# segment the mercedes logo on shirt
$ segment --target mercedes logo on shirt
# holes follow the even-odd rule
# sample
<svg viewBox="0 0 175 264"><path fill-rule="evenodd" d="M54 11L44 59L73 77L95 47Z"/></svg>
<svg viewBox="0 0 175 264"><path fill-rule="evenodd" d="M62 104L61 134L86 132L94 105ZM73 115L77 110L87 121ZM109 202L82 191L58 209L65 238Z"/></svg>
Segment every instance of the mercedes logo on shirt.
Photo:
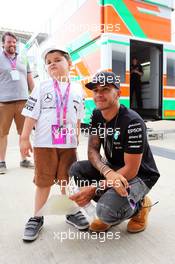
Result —
<svg viewBox="0 0 175 264"><path fill-rule="evenodd" d="M51 102L53 98L52 94L50 93L46 93L44 96L44 101L47 103Z"/></svg>

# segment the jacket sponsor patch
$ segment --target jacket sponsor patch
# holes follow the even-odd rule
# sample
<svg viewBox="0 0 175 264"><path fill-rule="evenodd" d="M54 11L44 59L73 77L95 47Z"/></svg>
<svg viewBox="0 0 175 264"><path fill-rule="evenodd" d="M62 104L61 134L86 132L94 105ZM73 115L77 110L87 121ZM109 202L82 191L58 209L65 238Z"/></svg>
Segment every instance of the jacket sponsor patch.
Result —
<svg viewBox="0 0 175 264"><path fill-rule="evenodd" d="M30 96L29 97L26 103L25 108L30 111L33 111L33 109L37 101L37 99Z"/></svg>

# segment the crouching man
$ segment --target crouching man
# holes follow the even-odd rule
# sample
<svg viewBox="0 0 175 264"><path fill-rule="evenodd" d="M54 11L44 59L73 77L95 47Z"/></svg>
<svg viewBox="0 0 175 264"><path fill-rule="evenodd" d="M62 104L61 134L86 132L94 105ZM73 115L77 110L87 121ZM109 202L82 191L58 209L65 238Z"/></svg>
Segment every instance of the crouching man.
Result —
<svg viewBox="0 0 175 264"><path fill-rule="evenodd" d="M79 190L81 191L69 197L81 207L84 207L92 199L97 200L97 205L96 210L97 218L92 221L88 226L91 231L101 232L109 229L112 225L119 224L125 220L130 219L127 226L127 231L133 233L143 231L147 225L148 216L151 206L151 201L147 195L150 190L157 181L160 176L148 143L146 133L146 127L143 120L137 113L132 110L127 108L119 103L120 91L120 87L115 74L111 72L101 72L96 74L92 81L85 86L93 92L93 96L97 109L95 109L91 117L89 141L88 144L88 160L75 162L70 169L70 177L74 176L75 181L77 185L82 186L83 180L88 185ZM102 159L100 152L101 144L103 148L107 160ZM71 223L76 226L78 219L72 216ZM92 184L96 181L96 185Z"/></svg>

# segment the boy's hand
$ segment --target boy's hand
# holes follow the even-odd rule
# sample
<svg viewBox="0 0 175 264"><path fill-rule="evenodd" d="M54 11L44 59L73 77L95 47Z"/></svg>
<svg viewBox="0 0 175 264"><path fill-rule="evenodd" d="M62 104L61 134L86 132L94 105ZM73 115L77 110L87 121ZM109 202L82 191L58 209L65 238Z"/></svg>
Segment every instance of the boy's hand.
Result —
<svg viewBox="0 0 175 264"><path fill-rule="evenodd" d="M81 207L83 207L90 202L90 200L94 197L96 188L92 186L84 186L86 187L82 187L79 192L73 195L69 196L69 200L70 199L75 202Z"/></svg>
<svg viewBox="0 0 175 264"><path fill-rule="evenodd" d="M26 139L20 138L20 151L22 156L28 157L32 156L29 154L33 152L33 150L29 139Z"/></svg>

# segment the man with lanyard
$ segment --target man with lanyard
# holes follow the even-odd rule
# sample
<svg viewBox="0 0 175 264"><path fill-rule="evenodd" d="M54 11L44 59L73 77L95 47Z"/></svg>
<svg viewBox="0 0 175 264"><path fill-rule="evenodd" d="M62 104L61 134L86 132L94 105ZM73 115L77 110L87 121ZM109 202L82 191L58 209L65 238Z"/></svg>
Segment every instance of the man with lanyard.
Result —
<svg viewBox="0 0 175 264"><path fill-rule="evenodd" d="M92 91L94 100L97 107L93 112L90 125L90 131L88 147L88 161L78 161L71 166L70 172L70 176L73 177L76 183L81 186L88 181L89 186L82 187L79 192L69 197L81 207L85 207L92 198L97 201L96 213L98 218L93 220L90 224L90 230L98 232L108 230L113 224L119 224L123 221L130 218L127 228L128 232L136 233L142 231L146 228L148 218L148 214L151 207L151 202L147 194L156 182L160 176L148 143L146 133L146 128L143 120L137 113L132 110L127 108L119 103L120 91L119 83L117 81L117 76L112 72L100 72L93 78L92 82L87 83L86 87ZM103 146L106 158L106 160L103 159L100 153L101 144Z"/></svg>
<svg viewBox="0 0 175 264"><path fill-rule="evenodd" d="M30 68L28 63L20 58L16 51L16 47L17 39L15 35L10 32L5 32L2 37L3 51L0 57L0 174L6 173L6 163L5 161L7 145L7 137L13 120L15 121L16 127L19 135L21 134L24 121L24 117L20 114L23 108L28 97L28 88L30 91L33 89L34 85ZM25 156L22 156L21 159L20 166L28 168L33 166L31 162L27 160Z"/></svg>

